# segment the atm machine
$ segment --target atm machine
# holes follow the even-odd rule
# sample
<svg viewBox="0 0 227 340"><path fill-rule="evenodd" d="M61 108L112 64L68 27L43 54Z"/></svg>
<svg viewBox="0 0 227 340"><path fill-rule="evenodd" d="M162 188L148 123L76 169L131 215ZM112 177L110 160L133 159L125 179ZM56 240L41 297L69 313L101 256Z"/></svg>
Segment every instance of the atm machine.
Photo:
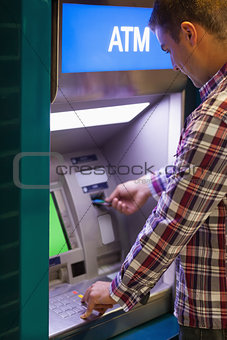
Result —
<svg viewBox="0 0 227 340"><path fill-rule="evenodd" d="M109 310L100 318L95 311L86 321L79 318L86 308L81 303L81 299L87 288L97 280L112 281L150 213L156 204L155 198L151 198L138 212L130 216L123 216L104 201L118 184L130 180L136 180L144 174L172 165L183 121L184 109L184 89L186 81L184 76L171 70L171 63L167 55L162 52L156 39L147 27L152 10L151 1L119 1L115 0L93 1L74 1L62 0L53 2L52 100L51 109L50 238L49 277L50 296L49 307L49 338L54 339L107 339L172 310L174 290L174 263L167 271L151 291L149 297L141 302L129 312L125 313L118 304Z"/></svg>

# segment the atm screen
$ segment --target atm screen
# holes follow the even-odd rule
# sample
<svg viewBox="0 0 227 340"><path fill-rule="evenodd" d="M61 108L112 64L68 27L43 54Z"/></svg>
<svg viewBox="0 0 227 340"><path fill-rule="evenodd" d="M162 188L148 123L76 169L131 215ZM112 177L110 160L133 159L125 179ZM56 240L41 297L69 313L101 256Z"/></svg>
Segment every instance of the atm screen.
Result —
<svg viewBox="0 0 227 340"><path fill-rule="evenodd" d="M54 194L55 193L51 193L50 196L50 212L49 233L49 257L58 255L69 250L69 247L67 237L65 233L65 229L57 204Z"/></svg>
<svg viewBox="0 0 227 340"><path fill-rule="evenodd" d="M170 57L162 51L155 36L148 27L148 23L152 12L152 8L100 5L94 5L70 3L62 3L62 22L61 73L89 72L116 71L172 69Z"/></svg>

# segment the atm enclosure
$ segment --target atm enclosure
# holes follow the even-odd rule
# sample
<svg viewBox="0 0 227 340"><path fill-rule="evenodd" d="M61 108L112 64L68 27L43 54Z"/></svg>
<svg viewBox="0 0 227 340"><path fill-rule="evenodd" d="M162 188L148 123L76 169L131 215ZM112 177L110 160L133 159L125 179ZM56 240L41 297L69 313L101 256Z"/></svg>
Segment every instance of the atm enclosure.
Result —
<svg viewBox="0 0 227 340"><path fill-rule="evenodd" d="M134 16L139 17L140 10L151 13L150 1L110 1L84 2L61 1L54 3L54 16L59 19L59 31L55 28L55 39L59 35L59 44L53 45L53 50L58 46L54 64L59 69L52 71L58 81L56 96L52 85L53 101L51 108L51 118L64 113L65 121L57 129L52 122L51 141L51 167L50 252L49 262L50 266L50 320L49 335L51 339L107 339L163 314L172 311L174 291L174 264L169 268L151 291L148 301L142 301L129 312L125 313L118 304L99 318L95 312L88 321L79 319L83 309L78 308L78 313L74 313L72 308L60 313L69 316L59 319L56 312L58 303L71 298L78 301L90 285L97 280L112 280L120 269L122 263L149 215L157 203L153 197L136 213L130 216L124 216L105 204L93 204L99 201L103 203L118 184L130 180L136 180L144 174L172 164L179 139L184 115L184 95L185 77L171 70L169 60L165 69L144 69L141 64L138 69L125 69L127 64L122 63L122 56L130 59L127 51L120 52L120 40L125 49L136 46L130 43L131 34L136 34L141 44L135 54L149 53L146 49L146 41L141 32L139 39ZM70 24L74 22L70 18L75 8L84 15L84 11L88 10L85 21L80 21L81 35L87 23L91 42L97 32L92 27L92 15L98 20L96 12L102 12L103 21L109 28L109 22L114 20L116 11L119 22L113 24L108 36L108 49L112 40L112 49L118 52L114 58L119 58L119 69L101 70L91 69L84 71L73 69L64 68L62 61L69 58L70 50L67 57L63 53L65 23ZM101 109L108 116L109 108L113 109L111 117L125 116L123 109L127 104L130 112L134 108L134 104L147 104L133 118L112 122L98 123L97 109ZM74 112L78 121L82 122L80 127L65 127L68 112ZM85 109L94 116L93 123L87 126L83 123ZM74 9L64 10L69 4L74 5ZM60 235L57 243L55 235ZM134 27L130 29L121 27Z"/></svg>

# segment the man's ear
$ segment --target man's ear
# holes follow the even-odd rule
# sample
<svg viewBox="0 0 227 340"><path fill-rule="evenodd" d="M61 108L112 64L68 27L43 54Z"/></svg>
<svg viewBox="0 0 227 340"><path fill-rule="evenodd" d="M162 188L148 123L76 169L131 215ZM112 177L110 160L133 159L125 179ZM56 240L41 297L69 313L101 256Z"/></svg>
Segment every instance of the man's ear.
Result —
<svg viewBox="0 0 227 340"><path fill-rule="evenodd" d="M185 21L181 23L181 29L182 35L185 39L185 40L189 42L192 47L193 47L197 44L198 36L196 28L196 27L190 22Z"/></svg>

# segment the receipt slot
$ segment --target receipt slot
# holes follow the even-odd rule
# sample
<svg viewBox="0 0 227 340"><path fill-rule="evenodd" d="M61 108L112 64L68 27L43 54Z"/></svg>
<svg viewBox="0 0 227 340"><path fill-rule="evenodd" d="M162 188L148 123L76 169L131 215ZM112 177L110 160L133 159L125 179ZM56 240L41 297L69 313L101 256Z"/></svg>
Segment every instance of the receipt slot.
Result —
<svg viewBox="0 0 227 340"><path fill-rule="evenodd" d="M115 238L114 235L113 228L112 224L111 215L107 214L100 216L98 216L98 222L101 234L102 243L105 245L113 242Z"/></svg>

